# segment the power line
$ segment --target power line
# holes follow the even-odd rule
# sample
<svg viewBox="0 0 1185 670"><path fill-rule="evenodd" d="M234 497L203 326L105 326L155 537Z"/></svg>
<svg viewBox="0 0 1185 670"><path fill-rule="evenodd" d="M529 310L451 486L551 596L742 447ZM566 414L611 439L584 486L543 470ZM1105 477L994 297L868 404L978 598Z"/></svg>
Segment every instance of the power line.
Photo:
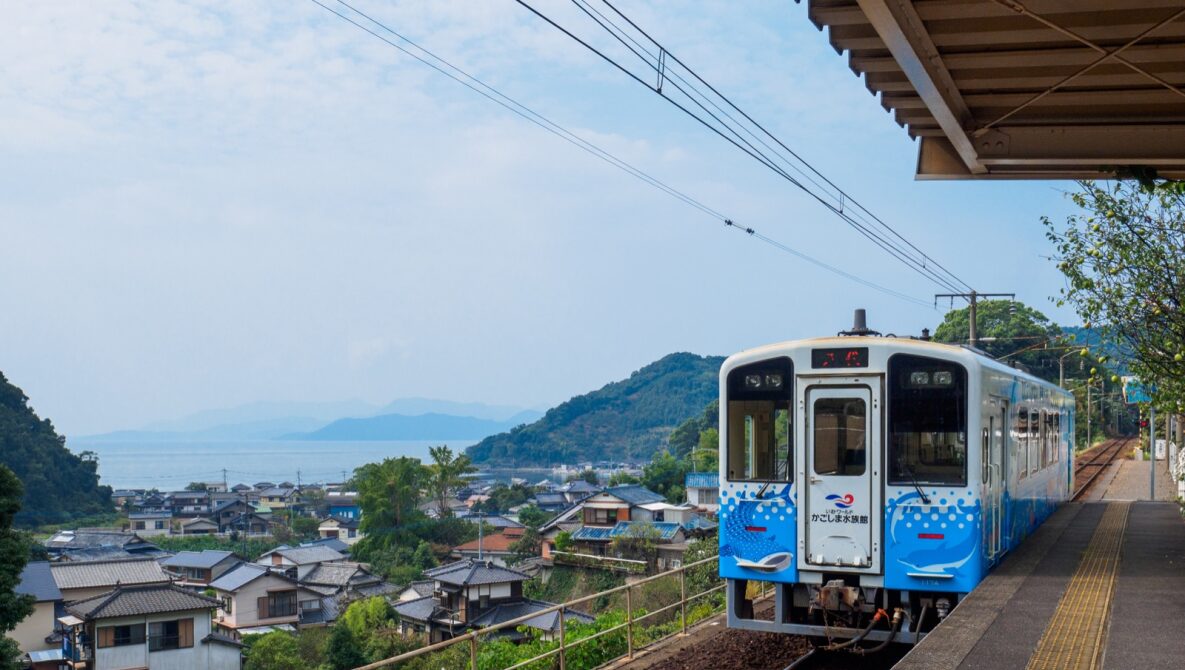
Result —
<svg viewBox="0 0 1185 670"><path fill-rule="evenodd" d="M693 208L732 227L734 223L724 214L658 179L593 143L577 135L422 46L344 0L336 0L340 5L420 52L416 53L318 0L309 0L314 4L376 38L539 127ZM931 307L927 302L848 273L755 231L751 228L739 228L756 239L826 270L886 294L922 306Z"/></svg>
<svg viewBox="0 0 1185 670"><path fill-rule="evenodd" d="M634 80L651 90L728 142L807 193L879 247L935 284L953 291L960 290L958 286L971 287L920 250L897 231L869 211L792 150L653 38L613 5L605 0L605 4L660 50L657 58L623 29L585 0L573 0L575 5L657 74L656 85L651 85L629 69L552 19L524 0L515 0L541 19ZM789 156L782 155L718 104L707 94L699 90L669 66L668 59L683 68L694 78L705 86L728 107L733 109L784 150ZM667 81L709 117L710 121L664 93L662 85ZM815 189L810 188L780 167L776 158L788 165L813 185ZM742 132L753 138L773 154L768 155L743 136ZM904 242L903 246L875 230L876 226L883 228L892 236ZM811 174L815 175L834 191L829 193ZM672 77L687 84L687 89L672 81ZM701 103L701 98L718 111L714 112ZM721 117L726 118L742 130L725 123Z"/></svg>

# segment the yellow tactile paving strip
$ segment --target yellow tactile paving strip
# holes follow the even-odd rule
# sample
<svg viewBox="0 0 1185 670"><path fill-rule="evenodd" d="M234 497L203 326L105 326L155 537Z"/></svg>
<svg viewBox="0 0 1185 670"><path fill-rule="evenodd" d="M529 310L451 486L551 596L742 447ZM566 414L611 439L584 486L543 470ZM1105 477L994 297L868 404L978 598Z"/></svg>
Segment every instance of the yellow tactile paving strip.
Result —
<svg viewBox="0 0 1185 670"><path fill-rule="evenodd" d="M1120 561L1120 551L1130 506L1129 502L1116 502L1108 504L1084 554L1064 593L1052 618L1027 666L1027 670L1096 670L1101 667L1101 655L1115 579Z"/></svg>

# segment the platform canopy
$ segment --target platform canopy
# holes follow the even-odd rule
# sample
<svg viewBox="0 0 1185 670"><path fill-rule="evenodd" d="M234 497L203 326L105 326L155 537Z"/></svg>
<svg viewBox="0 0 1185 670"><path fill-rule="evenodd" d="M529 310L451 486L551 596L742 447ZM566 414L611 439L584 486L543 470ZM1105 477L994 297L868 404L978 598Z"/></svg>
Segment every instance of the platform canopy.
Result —
<svg viewBox="0 0 1185 670"><path fill-rule="evenodd" d="M1097 178L1115 175L1185 177L1185 0L808 0L810 20L826 31L835 50L848 54L850 66L912 137L919 139L918 179Z"/></svg>

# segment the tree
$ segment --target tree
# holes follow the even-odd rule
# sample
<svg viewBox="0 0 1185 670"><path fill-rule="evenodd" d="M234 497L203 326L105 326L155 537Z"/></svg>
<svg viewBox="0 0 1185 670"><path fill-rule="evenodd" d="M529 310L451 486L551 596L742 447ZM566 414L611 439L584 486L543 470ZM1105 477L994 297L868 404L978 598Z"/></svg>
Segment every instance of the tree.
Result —
<svg viewBox="0 0 1185 670"><path fill-rule="evenodd" d="M622 558L651 562L657 557L657 544L662 534L653 524L646 522L631 524L626 531L618 535L610 542L609 549L611 553Z"/></svg>
<svg viewBox="0 0 1185 670"><path fill-rule="evenodd" d="M39 418L29 405L27 396L0 373L0 464L7 466L24 485L25 497L15 521L15 526L26 528L46 524L67 523L79 518L113 514L114 510L111 500L111 487L99 485L97 458L90 455L86 459L72 453L65 447L65 438L57 434L50 420ZM93 523L109 525L110 521L97 519Z"/></svg>
<svg viewBox="0 0 1185 670"><path fill-rule="evenodd" d="M590 467L566 477L567 482L582 480L595 486L599 484L599 478L595 469Z"/></svg>
<svg viewBox="0 0 1185 670"><path fill-rule="evenodd" d="M684 484L685 476L688 471L688 463L678 459L668 451L664 451L655 455L651 463L644 466L642 482L649 489L666 497L669 502L674 503L682 502L684 495Z"/></svg>
<svg viewBox="0 0 1185 670"><path fill-rule="evenodd" d="M716 472L719 468L719 433L717 427L710 427L700 433L698 443L694 451L690 454L690 458L693 470L699 472ZM784 432L783 423L778 423L778 428Z"/></svg>
<svg viewBox="0 0 1185 670"><path fill-rule="evenodd" d="M407 538L414 530L412 525L423 519L424 515L417 507L420 501L421 490L427 480L428 472L418 459L406 457L384 459L381 463L369 463L356 469L354 479L357 485L359 507L362 513L360 527L367 537L359 542L365 552L373 546L392 546L400 537Z"/></svg>
<svg viewBox="0 0 1185 670"><path fill-rule="evenodd" d="M567 551L572 548L573 544L571 533L567 531L561 531L556 536L555 541L556 549L559 551Z"/></svg>
<svg viewBox="0 0 1185 670"><path fill-rule="evenodd" d="M1154 389L1154 403L1175 411L1185 399L1185 209L1185 184L1178 182L1157 183L1122 181L1114 182L1082 182L1070 198L1084 212L1069 216L1063 227L1043 218L1049 240L1054 244L1057 266L1069 282L1061 291L1058 304L1072 306L1088 327L1099 329L1110 342L1133 353L1130 370Z"/></svg>
<svg viewBox="0 0 1185 670"><path fill-rule="evenodd" d="M184 490L188 491L199 492L204 492L208 491L208 487L206 483L200 482L194 481L196 482L191 482L186 485Z"/></svg>
<svg viewBox="0 0 1185 670"><path fill-rule="evenodd" d="M518 521L529 528L537 529L549 520L553 516L532 503L521 508L518 513Z"/></svg>
<svg viewBox="0 0 1185 670"><path fill-rule="evenodd" d="M999 359L1004 358L1024 364L1033 374L1056 383L1059 375L1058 358L1065 352L1062 329L1040 312L1017 301L1001 300L983 300L977 302L977 332L978 346L990 356ZM942 323L935 330L933 340L946 343L965 344L969 341L970 310L969 306L947 312Z"/></svg>
<svg viewBox="0 0 1185 670"><path fill-rule="evenodd" d="M539 556L541 547L541 536L537 530L533 528L528 528L523 534L521 538L510 545L509 549L512 553L513 560L516 562Z"/></svg>
<svg viewBox="0 0 1185 670"><path fill-rule="evenodd" d="M608 486L614 486L635 484L639 484L641 480L637 477L624 471L617 471L612 474L607 482Z"/></svg>
<svg viewBox="0 0 1185 670"><path fill-rule="evenodd" d="M467 455L461 454L454 455L453 451L446 445L432 446L429 450L433 463L429 468L430 472L428 485L438 506L438 512L441 517L451 516L451 512L446 505L447 499L452 491L463 486L466 482L465 476L478 471Z"/></svg>
<svg viewBox="0 0 1185 670"><path fill-rule="evenodd" d="M247 654L244 670L302 670L305 666L300 654L299 644L294 636L284 631L274 631L261 636L252 644Z"/></svg>
<svg viewBox="0 0 1185 670"><path fill-rule="evenodd" d="M296 516L291 519L290 527L293 533L298 539L305 540L311 538L317 535L319 523L317 519L306 516Z"/></svg>
<svg viewBox="0 0 1185 670"><path fill-rule="evenodd" d="M11 470L0 464L0 670L15 670L18 666L15 660L19 655L19 650L15 641L3 635L15 628L18 623L34 611L34 600L31 596L15 594L15 590L29 555L28 543L24 536L12 529L17 514L20 510L23 493L22 483Z"/></svg>
<svg viewBox="0 0 1185 670"><path fill-rule="evenodd" d="M363 651L359 641L348 626L334 625L325 650L326 661L332 670L351 670L368 663L369 659Z"/></svg>
<svg viewBox="0 0 1185 670"><path fill-rule="evenodd" d="M347 628L357 641L364 644L373 631L383 628L393 628L396 623L396 615L388 602L382 596L375 596L369 598L358 600L350 604L334 626Z"/></svg>

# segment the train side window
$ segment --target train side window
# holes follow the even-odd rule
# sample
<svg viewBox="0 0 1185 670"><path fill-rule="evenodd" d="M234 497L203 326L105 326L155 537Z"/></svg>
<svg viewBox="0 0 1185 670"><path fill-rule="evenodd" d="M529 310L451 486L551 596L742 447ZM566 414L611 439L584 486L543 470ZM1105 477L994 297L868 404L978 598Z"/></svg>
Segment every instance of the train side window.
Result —
<svg viewBox="0 0 1185 670"><path fill-rule="evenodd" d="M1029 458L1029 470L1030 474L1035 474L1040 468L1040 459L1038 449L1040 434L1040 425L1039 412L1035 409L1030 411L1029 418L1028 438Z"/></svg>
<svg viewBox="0 0 1185 670"><path fill-rule="evenodd" d="M957 363L927 357L897 354L890 358L888 380L888 453L889 483L893 485L934 484L964 486L968 483L967 463L968 440L967 409L967 370Z"/></svg>
<svg viewBox="0 0 1185 670"><path fill-rule="evenodd" d="M782 358L753 364L735 369L728 374L726 417L727 425L726 448L727 480L734 481L789 482L793 474L792 449L791 403L793 396L793 374L789 359Z"/></svg>
<svg viewBox="0 0 1185 670"><path fill-rule="evenodd" d="M867 439L866 435L867 405L863 398L820 398L813 403L813 461L815 473L823 475L854 476L864 474L867 460Z"/></svg>

